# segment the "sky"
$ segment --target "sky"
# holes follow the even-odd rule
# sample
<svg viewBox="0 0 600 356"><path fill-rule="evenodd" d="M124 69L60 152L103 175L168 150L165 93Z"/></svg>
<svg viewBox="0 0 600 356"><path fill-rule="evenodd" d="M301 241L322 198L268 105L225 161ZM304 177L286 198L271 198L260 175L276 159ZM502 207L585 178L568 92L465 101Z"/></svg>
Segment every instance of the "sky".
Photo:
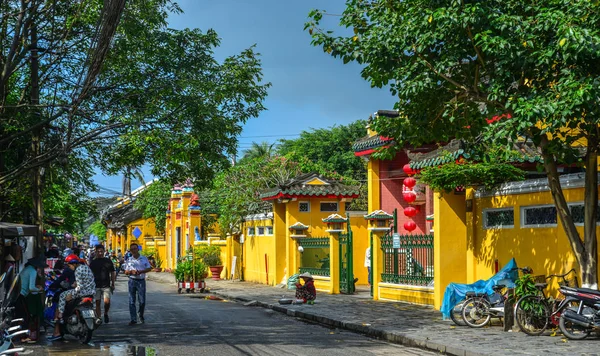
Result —
<svg viewBox="0 0 600 356"><path fill-rule="evenodd" d="M268 109L247 122L239 139L239 152L249 148L253 141L274 143L281 139L296 139L302 131L348 124L360 119L367 119L369 115L380 109L392 109L395 101L387 89L371 88L369 83L360 76L361 67L355 63L344 64L340 59L336 59L327 54L319 47L312 46L310 36L303 28L310 10L315 8L327 10L329 14L341 14L345 7L345 0L303 0L299 1L265 0L177 0L184 13L169 16L169 26L176 29L199 28L204 32L212 27L221 38L221 46L215 50L216 59L221 60L254 45L261 55L264 80L273 84L264 103ZM122 192L122 178L117 176L107 176L97 173L93 180L102 188L101 195ZM328 29L335 29L339 16L325 16ZM144 167L144 177L147 182L152 179L148 167ZM142 183L132 180L132 189L139 187Z"/></svg>

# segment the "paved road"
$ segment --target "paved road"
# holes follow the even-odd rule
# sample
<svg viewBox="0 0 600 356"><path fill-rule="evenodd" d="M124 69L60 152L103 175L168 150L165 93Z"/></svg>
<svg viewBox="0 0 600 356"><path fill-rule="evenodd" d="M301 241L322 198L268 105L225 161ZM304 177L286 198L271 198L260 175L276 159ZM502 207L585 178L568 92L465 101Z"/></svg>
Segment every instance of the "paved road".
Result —
<svg viewBox="0 0 600 356"><path fill-rule="evenodd" d="M331 329L292 318L270 310L257 307L247 307L234 302L199 299L177 294L173 287L148 281L146 324L129 327L126 287L126 279L119 277L111 311L112 320L98 329L92 341L93 345L80 345L73 338L51 344L45 342L28 348L32 355L63 355L67 356L84 355L196 355L205 354L216 355L362 355L433 355L437 353L386 343L346 331Z"/></svg>

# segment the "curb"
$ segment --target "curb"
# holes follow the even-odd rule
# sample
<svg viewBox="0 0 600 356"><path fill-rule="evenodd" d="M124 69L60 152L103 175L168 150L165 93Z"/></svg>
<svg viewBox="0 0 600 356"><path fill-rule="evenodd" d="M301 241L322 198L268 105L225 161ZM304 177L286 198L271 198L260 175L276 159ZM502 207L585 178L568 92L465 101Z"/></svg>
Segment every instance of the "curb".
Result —
<svg viewBox="0 0 600 356"><path fill-rule="evenodd" d="M430 350L450 355L469 356L484 356L485 354L469 351L465 349L447 346L430 341L426 339L418 339L400 333L389 331L351 322L345 322L302 311L296 310L288 309L279 305L267 303L248 298L229 295L225 292L215 291L208 292L227 299L247 303L255 300L257 306L270 309L292 317L296 317L315 322L326 326L330 326L347 330L396 344Z"/></svg>

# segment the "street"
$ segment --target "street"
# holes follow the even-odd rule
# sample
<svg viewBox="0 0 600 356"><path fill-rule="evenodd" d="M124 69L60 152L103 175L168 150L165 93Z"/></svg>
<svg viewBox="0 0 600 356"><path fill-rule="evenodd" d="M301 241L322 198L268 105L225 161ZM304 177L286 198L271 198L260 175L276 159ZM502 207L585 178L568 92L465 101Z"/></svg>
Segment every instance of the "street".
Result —
<svg viewBox="0 0 600 356"><path fill-rule="evenodd" d="M203 354L220 355L386 355L435 355L425 350L404 347L379 341L346 331L328 328L298 320L267 309L256 307L247 307L234 302L193 298L186 294L178 295L173 286L148 281L146 323L128 327L127 281L123 275L117 279L117 285L110 313L111 323L101 325L95 333L90 345L81 345L69 335L65 341L48 344L43 335L39 345L25 345L30 355L199 355ZM196 296L205 296L208 294L196 294Z"/></svg>

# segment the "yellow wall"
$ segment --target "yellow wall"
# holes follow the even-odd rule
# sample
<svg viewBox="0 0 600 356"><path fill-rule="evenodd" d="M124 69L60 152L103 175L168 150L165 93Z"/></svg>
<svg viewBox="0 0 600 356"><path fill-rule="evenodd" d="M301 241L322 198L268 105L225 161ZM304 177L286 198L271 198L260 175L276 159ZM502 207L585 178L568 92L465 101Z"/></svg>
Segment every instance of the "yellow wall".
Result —
<svg viewBox="0 0 600 356"><path fill-rule="evenodd" d="M368 163L367 180L368 178L368 213L381 209L380 192L380 184L379 171L380 161L376 160L370 159Z"/></svg>
<svg viewBox="0 0 600 356"><path fill-rule="evenodd" d="M277 274L278 263L277 265L276 241L275 230L273 235L267 235L267 227L272 226L273 222L269 219L263 220L249 220L244 223L243 263L244 267L244 278L246 281L267 284L267 265L268 267L268 285L276 285L281 281L277 279ZM255 228L255 235L248 235L248 228ZM258 227L264 227L264 235L258 235ZM280 258L285 259L285 253L280 253ZM283 266L280 262L280 273L283 273ZM267 261L265 263L265 255Z"/></svg>
<svg viewBox="0 0 600 356"><path fill-rule="evenodd" d="M127 244L125 248L128 249L131 243L137 243L141 246L143 251L146 247L146 243L147 239L144 237L151 237L156 236L156 228L153 220L147 219L140 218L140 219L135 220L128 224L126 229L127 233ZM133 234L133 231L137 227L143 232L137 240Z"/></svg>
<svg viewBox="0 0 600 356"><path fill-rule="evenodd" d="M369 232L367 229L368 221L364 219L365 212L350 212L350 223L353 234L353 269L354 277L358 278L357 285L368 285L368 272L366 267L364 267L366 250L369 245Z"/></svg>
<svg viewBox="0 0 600 356"><path fill-rule="evenodd" d="M488 278L494 274L494 265L497 258L500 269L514 256L519 267L530 266L533 270L535 275L546 275L567 273L571 268L576 268L579 273L579 268L559 218L556 227L521 227L521 211L520 207L534 205L553 205L551 193L547 191L534 193L522 194L500 197L488 197L475 199L474 210L474 237L469 243L469 247L473 254L473 274L469 281ZM514 207L514 228L484 229L482 218L483 210L487 208L506 208ZM583 202L584 196L584 188L576 188L563 190L568 203ZM556 279L552 282L551 290L556 291L557 286ZM578 233L583 236L583 226L577 226Z"/></svg>
<svg viewBox="0 0 600 356"><path fill-rule="evenodd" d="M435 193L434 198L434 296L435 294L434 306L437 310L440 308L446 286L451 282L463 283L467 282L466 277L466 243L467 235L465 195L457 195L453 193L445 193L440 198L440 193Z"/></svg>

